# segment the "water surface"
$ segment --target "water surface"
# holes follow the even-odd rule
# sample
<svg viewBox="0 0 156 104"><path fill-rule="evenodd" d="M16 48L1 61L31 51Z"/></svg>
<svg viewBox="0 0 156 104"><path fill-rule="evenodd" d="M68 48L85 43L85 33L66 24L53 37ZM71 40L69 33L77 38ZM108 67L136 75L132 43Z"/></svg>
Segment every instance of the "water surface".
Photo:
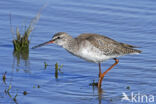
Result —
<svg viewBox="0 0 156 104"><path fill-rule="evenodd" d="M123 92L127 93L129 97L132 92L156 96L156 53L155 45L156 43L156 29L155 31L156 23L155 19L156 17L156 2L153 0L101 0L97 1L93 0L80 0L76 1L70 0L67 1L63 0L47 0L49 1L41 0L33 0L29 1L19 0L1 0L0 3L0 40L0 71L0 104L12 104L16 103L21 104L66 104L64 103L73 104L122 104L126 103L133 104L134 102L121 102L122 94ZM90 63L71 55L63 49L55 45L49 45L34 50L30 49L29 54L26 58L18 58L13 55L13 49L12 40L14 36L11 34L10 29L9 14L12 13L12 24L15 29L18 25L22 30L24 26L29 24L31 19L36 15L38 11L46 2L48 4L41 13L41 17L30 37L30 47L46 41L50 39L54 33L63 31L68 33L74 37L78 36L81 33L97 33L105 35L118 41L127 43L138 46L143 52L139 55L131 55L119 57L120 63L108 73L103 80L102 89L98 90L96 87L88 86L93 80L98 81L98 65L94 63ZM59 65L63 64L63 68L60 70L64 73L59 73L58 78L55 77L55 65L57 61ZM110 60L102 63L102 71L106 70L110 65L114 63L114 60ZM10 95L4 92L9 86L11 85ZM2 77L5 72L7 72L6 77L6 83L3 82ZM44 66L44 62L50 65L45 70ZM13 99L17 93L16 101L13 101ZM22 93L26 91L26 96ZM131 88L128 91L127 87Z"/></svg>

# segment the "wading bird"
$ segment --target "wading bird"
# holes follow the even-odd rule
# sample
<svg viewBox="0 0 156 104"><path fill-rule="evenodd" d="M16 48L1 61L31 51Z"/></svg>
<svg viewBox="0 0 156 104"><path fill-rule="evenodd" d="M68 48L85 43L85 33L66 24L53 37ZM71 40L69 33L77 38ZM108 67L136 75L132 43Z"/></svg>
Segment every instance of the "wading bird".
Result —
<svg viewBox="0 0 156 104"><path fill-rule="evenodd" d="M98 63L99 67L99 76L98 87L101 88L102 81L107 72L112 69L115 65L117 65L119 61L117 58L117 57L129 54L136 54L141 53L141 51L136 49L133 49L137 47L127 44L118 42L108 37L102 35L89 33L80 34L78 37L74 38L66 33L64 32L59 32L55 34L54 35L50 41L40 44L36 46L32 47L33 49L44 45L54 43L62 47L68 51L70 53L81 58L86 60L90 62ZM111 66L104 72L102 74L101 69L101 62L108 60L109 59L114 59L115 61L115 63Z"/></svg>

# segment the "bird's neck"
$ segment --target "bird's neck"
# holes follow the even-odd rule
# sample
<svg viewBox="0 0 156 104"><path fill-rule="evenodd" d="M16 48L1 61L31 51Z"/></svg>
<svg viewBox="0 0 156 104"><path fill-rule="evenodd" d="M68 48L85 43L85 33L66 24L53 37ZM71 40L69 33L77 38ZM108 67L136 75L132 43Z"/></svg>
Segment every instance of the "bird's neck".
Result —
<svg viewBox="0 0 156 104"><path fill-rule="evenodd" d="M70 39L69 37L69 39L65 45L62 47L64 48L68 51L73 54L77 52L78 48L78 45L76 39L71 37Z"/></svg>

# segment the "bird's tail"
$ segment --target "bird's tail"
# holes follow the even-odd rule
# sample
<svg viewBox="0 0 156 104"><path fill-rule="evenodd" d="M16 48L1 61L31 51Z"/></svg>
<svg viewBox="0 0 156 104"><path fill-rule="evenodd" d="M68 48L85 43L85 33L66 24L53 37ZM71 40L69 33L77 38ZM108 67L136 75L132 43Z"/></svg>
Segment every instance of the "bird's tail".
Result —
<svg viewBox="0 0 156 104"><path fill-rule="evenodd" d="M122 46L126 48L126 53L133 54L138 54L142 52L141 50L135 49L133 48L139 48L139 47L127 44L123 43L120 43Z"/></svg>
<svg viewBox="0 0 156 104"><path fill-rule="evenodd" d="M143 51L137 49L129 48L127 48L128 53L131 54L139 54Z"/></svg>

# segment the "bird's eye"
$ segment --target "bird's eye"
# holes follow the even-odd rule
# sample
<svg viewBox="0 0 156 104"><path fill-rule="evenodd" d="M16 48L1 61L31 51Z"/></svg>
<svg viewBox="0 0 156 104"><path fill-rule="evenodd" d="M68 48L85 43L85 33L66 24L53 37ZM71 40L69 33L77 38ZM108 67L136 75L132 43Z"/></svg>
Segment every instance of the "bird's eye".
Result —
<svg viewBox="0 0 156 104"><path fill-rule="evenodd" d="M57 37L57 39L60 39L60 37Z"/></svg>

